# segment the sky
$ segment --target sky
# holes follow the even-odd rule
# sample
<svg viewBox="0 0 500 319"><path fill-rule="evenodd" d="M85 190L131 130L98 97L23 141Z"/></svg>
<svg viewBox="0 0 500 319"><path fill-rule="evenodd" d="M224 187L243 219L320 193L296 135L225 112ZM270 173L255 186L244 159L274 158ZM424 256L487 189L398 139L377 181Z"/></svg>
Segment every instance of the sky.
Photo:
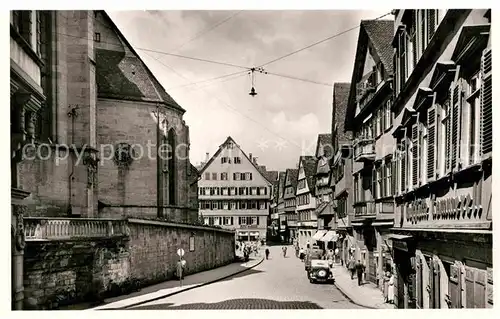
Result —
<svg viewBox="0 0 500 319"><path fill-rule="evenodd" d="M190 129L190 161L195 165L204 160L207 152L211 157L228 136L232 137L245 153L251 153L269 170L283 170L296 167L300 155L314 155L318 134L331 133L332 91L334 82L350 82L352 73L359 28L264 66L265 74L255 72L254 85L257 95L253 97L248 94L252 86L251 75L244 69L259 66L338 33L359 25L361 20L377 18L389 11L348 11L344 10L304 11L170 11L108 11L109 15L167 91L186 111L184 118ZM163 54L167 53L228 64L233 66L224 65ZM236 72L240 72L232 76L209 80ZM287 77L304 79L315 83L291 79Z"/></svg>

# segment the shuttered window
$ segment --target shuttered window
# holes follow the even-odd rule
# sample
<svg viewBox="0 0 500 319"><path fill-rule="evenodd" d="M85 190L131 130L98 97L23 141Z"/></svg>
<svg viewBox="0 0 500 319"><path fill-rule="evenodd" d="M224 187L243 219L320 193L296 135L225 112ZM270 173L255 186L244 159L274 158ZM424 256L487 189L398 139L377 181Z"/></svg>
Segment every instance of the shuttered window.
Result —
<svg viewBox="0 0 500 319"><path fill-rule="evenodd" d="M402 194L406 191L406 186L407 166L407 152L406 141L406 137L405 135L403 139L401 142L401 162L400 179L401 183L400 188ZM406 129L404 129L404 133L406 133Z"/></svg>
<svg viewBox="0 0 500 319"><path fill-rule="evenodd" d="M466 266L465 269L465 308L486 308L487 304L487 296L486 292L487 280L487 276L486 271Z"/></svg>
<svg viewBox="0 0 500 319"><path fill-rule="evenodd" d="M436 152L437 146L436 148L437 143L436 139L437 135L436 133L437 124L436 126L437 120L436 116L437 116L436 108L434 105L427 110L428 129L427 144L427 179L432 181L435 177L436 167L436 160L437 156Z"/></svg>
<svg viewBox="0 0 500 319"><path fill-rule="evenodd" d="M417 117L417 123L413 124L412 127L411 135L412 141L412 177L412 184L414 187L418 186L419 182L420 164L420 133L419 129L418 116Z"/></svg>
<svg viewBox="0 0 500 319"><path fill-rule="evenodd" d="M491 49L486 49L483 53L481 64L482 83L481 94L481 105L480 112L481 116L480 135L480 143L482 147L481 152L483 157L491 155L492 149L492 56Z"/></svg>
<svg viewBox="0 0 500 319"><path fill-rule="evenodd" d="M427 10L427 33L428 41L430 42L431 39L435 32L437 24L437 16L436 11L438 11L434 9L431 9Z"/></svg>
<svg viewBox="0 0 500 319"><path fill-rule="evenodd" d="M459 163L460 157L460 142L461 124L462 102L463 93L462 86L462 79L457 79L451 87L451 103L452 107L451 112L451 170L457 169Z"/></svg>

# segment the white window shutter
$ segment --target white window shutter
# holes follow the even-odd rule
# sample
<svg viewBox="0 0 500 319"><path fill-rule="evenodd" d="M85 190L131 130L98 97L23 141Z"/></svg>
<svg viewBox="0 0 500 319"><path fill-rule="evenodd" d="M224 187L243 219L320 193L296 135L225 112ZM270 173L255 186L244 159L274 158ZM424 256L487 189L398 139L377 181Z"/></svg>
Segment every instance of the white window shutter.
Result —
<svg viewBox="0 0 500 319"><path fill-rule="evenodd" d="M480 116L481 121L480 128L480 135L481 155L483 158L491 155L492 151L492 53L491 48L489 48L485 50L484 49L481 61L481 74L482 78Z"/></svg>
<svg viewBox="0 0 500 319"><path fill-rule="evenodd" d="M427 141L427 177L428 181L434 180L436 176L436 172L437 164L436 166L437 156L437 144L438 146L437 137L437 111L435 103L436 94L434 94L432 106L427 110L427 120L428 124Z"/></svg>

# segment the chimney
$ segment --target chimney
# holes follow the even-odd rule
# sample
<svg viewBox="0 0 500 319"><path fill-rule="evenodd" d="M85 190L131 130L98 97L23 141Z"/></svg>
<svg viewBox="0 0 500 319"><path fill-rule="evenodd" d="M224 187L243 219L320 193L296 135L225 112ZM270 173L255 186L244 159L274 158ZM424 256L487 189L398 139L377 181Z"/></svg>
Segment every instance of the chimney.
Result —
<svg viewBox="0 0 500 319"><path fill-rule="evenodd" d="M249 158L251 162L253 161L252 158L252 153L249 153Z"/></svg>
<svg viewBox="0 0 500 319"><path fill-rule="evenodd" d="M209 153L207 152L206 155L205 162L206 164L209 160Z"/></svg>
<svg viewBox="0 0 500 319"><path fill-rule="evenodd" d="M257 164L257 157L253 157L253 162L256 166Z"/></svg>

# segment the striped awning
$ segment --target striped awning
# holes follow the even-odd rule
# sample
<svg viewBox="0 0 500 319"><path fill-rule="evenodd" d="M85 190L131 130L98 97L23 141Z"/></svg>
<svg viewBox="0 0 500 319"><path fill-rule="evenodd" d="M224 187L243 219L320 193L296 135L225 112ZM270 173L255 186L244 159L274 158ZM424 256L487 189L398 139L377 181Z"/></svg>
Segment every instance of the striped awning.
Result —
<svg viewBox="0 0 500 319"><path fill-rule="evenodd" d="M244 231L242 232L238 232L238 236L248 236L248 232Z"/></svg>
<svg viewBox="0 0 500 319"><path fill-rule="evenodd" d="M338 240L338 236L337 232L333 231L328 231L320 240L324 242L336 242Z"/></svg>
<svg viewBox="0 0 500 319"><path fill-rule="evenodd" d="M256 232L250 232L250 236L259 236L260 234L258 231Z"/></svg>
<svg viewBox="0 0 500 319"><path fill-rule="evenodd" d="M312 239L317 241L321 239L327 232L327 230L318 230L312 237Z"/></svg>

